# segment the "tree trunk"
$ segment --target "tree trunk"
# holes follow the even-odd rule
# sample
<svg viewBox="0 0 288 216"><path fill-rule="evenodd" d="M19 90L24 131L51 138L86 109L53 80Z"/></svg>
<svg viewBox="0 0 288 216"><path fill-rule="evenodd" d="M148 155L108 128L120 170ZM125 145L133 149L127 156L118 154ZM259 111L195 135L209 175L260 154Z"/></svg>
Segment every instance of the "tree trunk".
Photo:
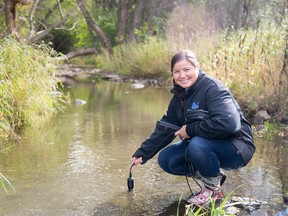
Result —
<svg viewBox="0 0 288 216"><path fill-rule="evenodd" d="M284 56L283 63L279 78L279 94L278 98L279 110L277 117L276 115L276 120L280 121L282 120L288 122L288 78L288 29L286 32L286 43L284 51Z"/></svg>
<svg viewBox="0 0 288 216"><path fill-rule="evenodd" d="M135 40L135 30L139 25L141 21L141 17L145 4L145 0L138 0L134 14L134 15L131 27L129 32L128 41L129 42L131 42Z"/></svg>
<svg viewBox="0 0 288 216"><path fill-rule="evenodd" d="M5 0L5 8L6 24L10 33L16 35L18 38L18 35L16 29L16 8L17 4L27 5L31 3L32 0Z"/></svg>
<svg viewBox="0 0 288 216"><path fill-rule="evenodd" d="M249 23L247 23L248 17L251 16L251 4L252 0L247 0L244 2L243 11L242 27L248 26Z"/></svg>
<svg viewBox="0 0 288 216"><path fill-rule="evenodd" d="M102 42L102 43L106 49L110 52L112 51L111 45L108 39L105 34L100 28L92 19L92 18L87 10L85 6L84 0L77 0L77 3L86 21L88 26L97 34Z"/></svg>
<svg viewBox="0 0 288 216"><path fill-rule="evenodd" d="M242 26L243 13L244 7L244 0L238 0L237 3L237 15L235 25L235 29L237 30L241 28Z"/></svg>
<svg viewBox="0 0 288 216"><path fill-rule="evenodd" d="M126 24L128 15L128 11L127 4L126 0L120 0L119 6L118 23L118 29L116 39L117 44L121 44L124 40L125 36Z"/></svg>
<svg viewBox="0 0 288 216"><path fill-rule="evenodd" d="M9 31L13 34L16 30L15 28L16 26L16 5L13 4L11 0L5 0L5 8L6 24L7 26Z"/></svg>

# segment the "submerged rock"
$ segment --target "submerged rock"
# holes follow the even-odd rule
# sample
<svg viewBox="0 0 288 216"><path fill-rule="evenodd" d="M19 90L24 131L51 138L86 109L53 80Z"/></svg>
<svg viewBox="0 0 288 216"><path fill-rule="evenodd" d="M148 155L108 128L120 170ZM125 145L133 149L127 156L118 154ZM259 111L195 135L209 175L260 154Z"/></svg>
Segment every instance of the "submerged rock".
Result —
<svg viewBox="0 0 288 216"><path fill-rule="evenodd" d="M142 89L146 86L142 83L134 83L129 86L133 89Z"/></svg>
<svg viewBox="0 0 288 216"><path fill-rule="evenodd" d="M239 197L233 196L231 199L231 204L228 206L232 206L235 207L239 209L243 209L244 210L250 214L254 211L260 209L261 205L263 205L267 204L267 202L245 197Z"/></svg>
<svg viewBox="0 0 288 216"><path fill-rule="evenodd" d="M76 106L80 106L86 104L87 102L83 100L79 99L76 99L75 102Z"/></svg>

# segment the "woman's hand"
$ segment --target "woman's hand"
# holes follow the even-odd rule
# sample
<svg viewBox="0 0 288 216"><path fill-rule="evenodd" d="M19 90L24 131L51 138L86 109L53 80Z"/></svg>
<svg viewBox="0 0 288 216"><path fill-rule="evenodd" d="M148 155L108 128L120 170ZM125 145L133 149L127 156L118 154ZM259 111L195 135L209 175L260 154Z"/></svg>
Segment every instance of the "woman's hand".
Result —
<svg viewBox="0 0 288 216"><path fill-rule="evenodd" d="M142 163L143 161L142 162L142 157L136 158L138 157L133 157L132 159L132 163L134 166L138 166L137 165Z"/></svg>
<svg viewBox="0 0 288 216"><path fill-rule="evenodd" d="M186 130L186 125L183 125L180 130L176 131L174 135L177 136L181 137L179 138L183 140L183 139L187 139L191 138L187 135Z"/></svg>

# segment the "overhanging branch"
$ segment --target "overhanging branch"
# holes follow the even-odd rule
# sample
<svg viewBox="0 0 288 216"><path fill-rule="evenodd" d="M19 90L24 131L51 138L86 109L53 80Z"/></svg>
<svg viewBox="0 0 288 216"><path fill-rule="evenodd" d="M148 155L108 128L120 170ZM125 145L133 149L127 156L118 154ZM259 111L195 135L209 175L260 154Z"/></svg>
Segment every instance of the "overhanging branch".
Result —
<svg viewBox="0 0 288 216"><path fill-rule="evenodd" d="M26 43L30 43L30 44L35 42L39 40L47 35L54 29L57 27L58 27L67 21L69 17L73 15L73 14L77 9L77 7L74 7L73 9L69 11L65 17L52 25L48 28L42 31L38 32L39 33L35 36L31 37L31 39Z"/></svg>

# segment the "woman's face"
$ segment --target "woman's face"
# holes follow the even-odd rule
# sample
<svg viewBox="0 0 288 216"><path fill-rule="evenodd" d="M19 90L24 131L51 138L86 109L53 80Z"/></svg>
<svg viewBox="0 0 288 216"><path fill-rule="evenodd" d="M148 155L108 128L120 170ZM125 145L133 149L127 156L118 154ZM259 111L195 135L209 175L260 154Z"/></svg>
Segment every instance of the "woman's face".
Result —
<svg viewBox="0 0 288 216"><path fill-rule="evenodd" d="M195 67L187 60L181 60L174 65L173 70L173 78L176 83L177 84L183 88L187 88L193 85L197 79L199 74L199 68Z"/></svg>

